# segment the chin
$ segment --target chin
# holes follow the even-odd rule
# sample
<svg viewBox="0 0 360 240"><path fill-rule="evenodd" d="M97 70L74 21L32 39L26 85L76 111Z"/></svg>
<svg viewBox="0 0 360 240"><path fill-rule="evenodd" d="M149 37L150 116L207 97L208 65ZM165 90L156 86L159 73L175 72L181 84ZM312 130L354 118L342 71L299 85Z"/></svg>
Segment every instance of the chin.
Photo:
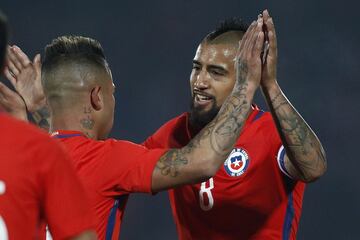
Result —
<svg viewBox="0 0 360 240"><path fill-rule="evenodd" d="M216 101L210 106L205 106L195 105L193 100L191 103L190 111L190 115L189 119L190 123L193 127L198 128L200 129L204 127L213 120L216 116L220 109L221 108L217 106Z"/></svg>

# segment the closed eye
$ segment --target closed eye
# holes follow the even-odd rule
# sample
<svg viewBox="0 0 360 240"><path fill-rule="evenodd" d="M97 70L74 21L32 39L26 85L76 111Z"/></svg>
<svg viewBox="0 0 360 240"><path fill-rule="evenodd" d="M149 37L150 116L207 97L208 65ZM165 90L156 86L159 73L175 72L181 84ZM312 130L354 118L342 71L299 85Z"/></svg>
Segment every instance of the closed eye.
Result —
<svg viewBox="0 0 360 240"><path fill-rule="evenodd" d="M197 64L198 63L193 63L192 69L195 70L200 70L201 69L201 65Z"/></svg>
<svg viewBox="0 0 360 240"><path fill-rule="evenodd" d="M223 76L226 74L222 71L218 71L220 70L211 69L213 70L210 70L210 73L216 75Z"/></svg>

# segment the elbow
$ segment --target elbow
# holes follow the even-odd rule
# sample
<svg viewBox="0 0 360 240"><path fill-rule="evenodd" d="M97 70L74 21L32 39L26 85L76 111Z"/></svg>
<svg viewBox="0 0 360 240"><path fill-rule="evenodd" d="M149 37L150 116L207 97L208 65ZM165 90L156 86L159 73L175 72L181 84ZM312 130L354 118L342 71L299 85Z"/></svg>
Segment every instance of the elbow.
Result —
<svg viewBox="0 0 360 240"><path fill-rule="evenodd" d="M190 175L192 176L192 182L195 183L207 181L210 178L214 176L217 172L220 166L216 161L211 158L206 157L208 158L197 158L196 164L193 164L190 171Z"/></svg>
<svg viewBox="0 0 360 240"><path fill-rule="evenodd" d="M313 170L306 174L303 174L303 179L300 179L304 182L309 183L314 182L324 175L326 173L327 169L327 163L325 155L322 155L324 156L320 159L319 160L317 165Z"/></svg>
<svg viewBox="0 0 360 240"><path fill-rule="evenodd" d="M204 181L207 180L215 175L219 169L221 165L221 164L217 163L220 161L213 159L214 160L208 159L204 159L202 166L199 173Z"/></svg>

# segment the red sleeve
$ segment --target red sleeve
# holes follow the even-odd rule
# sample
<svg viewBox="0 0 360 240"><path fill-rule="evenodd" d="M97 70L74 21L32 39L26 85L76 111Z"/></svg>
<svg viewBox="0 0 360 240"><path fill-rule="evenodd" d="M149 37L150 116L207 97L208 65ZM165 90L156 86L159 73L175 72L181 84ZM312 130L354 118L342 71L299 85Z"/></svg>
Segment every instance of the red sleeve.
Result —
<svg viewBox="0 0 360 240"><path fill-rule="evenodd" d="M292 178L285 168L285 161L284 155L285 157L286 152L282 144L282 142L279 134L274 121L270 113L266 113L270 115L270 116L266 125L268 130L268 132L267 136L269 140L270 144L271 142L270 148L272 159L276 167L279 171L290 179L292 179Z"/></svg>
<svg viewBox="0 0 360 240"><path fill-rule="evenodd" d="M160 143L156 142L154 137L152 136L149 137L141 144L147 148L152 149L156 148L160 148L162 147Z"/></svg>
<svg viewBox="0 0 360 240"><path fill-rule="evenodd" d="M86 230L93 229L93 217L90 211L90 205L84 190L80 182L76 176L72 165L68 156L59 145L55 141L51 140L42 146L43 151L39 154L38 158L42 158L46 161L41 168L40 173L41 184L43 189L42 202L45 218L49 226L50 231L54 239L66 239L77 235Z"/></svg>
<svg viewBox="0 0 360 240"><path fill-rule="evenodd" d="M107 184L103 188L103 193L107 196L114 196L136 192L151 193L152 177L153 171L157 162L160 158L167 150L165 149L148 149L144 146L125 141L120 141L111 139L106 141L106 145L103 166L101 170L107 178L104 182Z"/></svg>

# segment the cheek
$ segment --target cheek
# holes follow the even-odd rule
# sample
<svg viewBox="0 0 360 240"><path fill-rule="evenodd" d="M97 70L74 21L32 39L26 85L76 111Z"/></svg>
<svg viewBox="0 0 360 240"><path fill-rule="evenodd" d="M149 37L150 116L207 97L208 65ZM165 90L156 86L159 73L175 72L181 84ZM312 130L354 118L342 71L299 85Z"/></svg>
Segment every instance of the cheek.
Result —
<svg viewBox="0 0 360 240"><path fill-rule="evenodd" d="M190 81L189 81L191 92L192 96L193 94L193 92L195 80L195 78L193 72L190 76Z"/></svg>
<svg viewBox="0 0 360 240"><path fill-rule="evenodd" d="M216 97L217 103L220 107L223 104L226 99L231 93L233 89L234 84L226 84L228 85L224 85L217 87L216 93Z"/></svg>

